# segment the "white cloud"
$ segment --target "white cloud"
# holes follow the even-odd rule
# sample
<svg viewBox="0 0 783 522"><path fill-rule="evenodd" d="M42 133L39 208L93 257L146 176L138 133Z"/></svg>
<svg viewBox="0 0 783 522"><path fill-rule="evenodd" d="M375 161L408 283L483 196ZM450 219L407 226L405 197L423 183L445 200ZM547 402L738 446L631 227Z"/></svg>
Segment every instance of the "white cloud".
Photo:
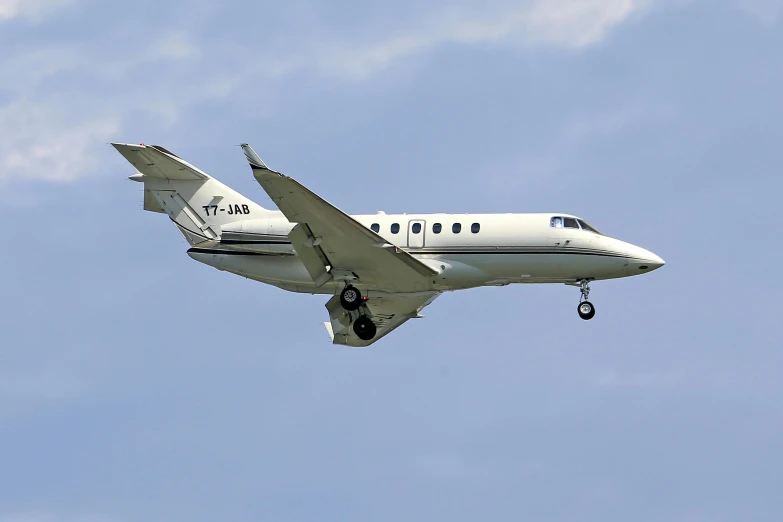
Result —
<svg viewBox="0 0 783 522"><path fill-rule="evenodd" d="M82 120L76 119L70 111L62 111L56 104L22 100L0 108L0 128L13 130L4 134L0 148L0 172L10 177L16 175L39 179L65 181L82 177L96 166L94 152L96 145L106 143L108 139L116 134L120 127L119 119L98 114Z"/></svg>
<svg viewBox="0 0 783 522"><path fill-rule="evenodd" d="M578 49L597 43L604 39L609 31L633 15L642 11L650 4L647 0L535 0L512 8L494 9L485 6L481 12L453 11L442 12L412 30L383 38L376 42L340 42L313 57L314 65L323 70L358 79L362 79L386 67L394 61L404 57L425 52L442 45L500 45L522 47L549 46Z"/></svg>
<svg viewBox="0 0 783 522"><path fill-rule="evenodd" d="M0 91L8 91L17 96L22 96L37 88L43 80L55 74L85 65L84 57L78 48L71 45L58 45L44 48L27 49L13 53L9 52L0 54L0 69L3 73L0 77Z"/></svg>
<svg viewBox="0 0 783 522"><path fill-rule="evenodd" d="M285 89L293 74L319 75L337 82L366 80L404 59L425 54L441 46L508 46L527 49L544 45L578 50L602 41L612 28L647 8L648 0L529 0L520 4L484 5L480 11L452 8L417 18L410 29L379 31L377 36L348 35L336 31L331 38L315 31L285 33L272 42L260 41L257 49L247 49L229 34L218 44L203 46L185 30L150 31L161 36L148 39L139 51L111 46L113 52L105 52L107 46L92 40L64 45L57 42L43 48L19 50L0 57L0 154L0 180L16 179L73 180L95 172L96 153L103 144L116 138L132 118L142 114L155 120L160 130L176 124L191 105L205 101L222 99L240 90L252 88L262 107L270 97L263 94ZM64 3L68 0L0 0L0 17L35 16ZM82 81L83 89L59 89L59 84L71 85ZM2 94L9 100L2 106Z"/></svg>
<svg viewBox="0 0 783 522"><path fill-rule="evenodd" d="M25 17L38 18L47 13L71 2L73 0L0 0L0 22L10 20L19 17Z"/></svg>
<svg viewBox="0 0 783 522"><path fill-rule="evenodd" d="M164 127L178 120L181 107L191 99L187 90L171 81L163 90L154 88L167 82L167 75L153 81L147 80L139 87L127 88L127 78L135 71L155 63L182 60L198 55L198 50L182 32L172 32L151 43L146 52L127 55L120 59L101 59L85 49L75 46L54 46L17 52L0 58L0 69L6 73L0 77L0 92L10 93L10 101L0 107L0 181L20 178L56 181L70 181L94 173L98 164L96 150L117 136L127 115L134 111L154 115ZM70 98L59 90L43 93L42 85L58 75L72 71L85 77L93 76L112 85L113 91L92 101L87 94L79 99Z"/></svg>

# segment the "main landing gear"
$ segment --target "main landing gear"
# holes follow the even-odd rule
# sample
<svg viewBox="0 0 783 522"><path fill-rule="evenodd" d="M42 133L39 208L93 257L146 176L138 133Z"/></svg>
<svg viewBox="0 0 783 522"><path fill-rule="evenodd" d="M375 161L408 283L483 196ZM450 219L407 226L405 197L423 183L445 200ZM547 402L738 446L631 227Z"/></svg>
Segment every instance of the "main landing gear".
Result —
<svg viewBox="0 0 783 522"><path fill-rule="evenodd" d="M340 301L343 308L348 311L354 311L359 309L363 303L360 291L352 285L347 285L342 291L340 295Z"/></svg>
<svg viewBox="0 0 783 522"><path fill-rule="evenodd" d="M347 285L342 291L340 295L340 301L342 306L346 311L351 312L359 310L364 302L360 291L355 287L351 285ZM377 330L376 326L368 316L361 313L353 322L353 329L356 335L363 341L369 341L375 337Z"/></svg>
<svg viewBox="0 0 783 522"><path fill-rule="evenodd" d="M361 315L353 322L353 330L360 339L364 341L370 341L376 334L376 326L367 316Z"/></svg>
<svg viewBox="0 0 783 522"><path fill-rule="evenodd" d="M589 280L581 280L579 283L581 293L580 302L578 306L578 315L584 320L591 320L595 315L595 308L592 303L587 300L590 292Z"/></svg>

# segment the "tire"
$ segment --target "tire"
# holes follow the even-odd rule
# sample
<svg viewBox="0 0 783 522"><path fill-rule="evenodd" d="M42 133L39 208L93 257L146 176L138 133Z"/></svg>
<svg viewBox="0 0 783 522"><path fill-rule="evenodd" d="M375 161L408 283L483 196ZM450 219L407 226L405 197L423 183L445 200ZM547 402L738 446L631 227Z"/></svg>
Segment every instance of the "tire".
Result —
<svg viewBox="0 0 783 522"><path fill-rule="evenodd" d="M592 319L595 315L595 307L588 301L584 301L578 304L578 313L580 317L584 320L588 320Z"/></svg>
<svg viewBox="0 0 783 522"><path fill-rule="evenodd" d="M348 311L353 311L359 309L363 301L360 291L353 286L348 285L344 288L340 295L340 301L343 308Z"/></svg>
<svg viewBox="0 0 783 522"><path fill-rule="evenodd" d="M374 338L377 330L375 324L366 316L359 316L353 324L353 330L360 339L364 341L368 341Z"/></svg>

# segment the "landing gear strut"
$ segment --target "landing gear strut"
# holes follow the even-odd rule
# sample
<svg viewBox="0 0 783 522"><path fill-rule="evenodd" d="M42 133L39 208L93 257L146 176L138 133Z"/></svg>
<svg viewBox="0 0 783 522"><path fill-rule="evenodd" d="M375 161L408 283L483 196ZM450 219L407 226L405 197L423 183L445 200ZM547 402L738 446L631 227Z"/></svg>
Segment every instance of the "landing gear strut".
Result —
<svg viewBox="0 0 783 522"><path fill-rule="evenodd" d="M595 315L595 308L592 303L588 301L589 293L590 293L589 280L582 280L579 285L581 293L580 302L578 306L578 315L584 320L591 320Z"/></svg>
<svg viewBox="0 0 783 522"><path fill-rule="evenodd" d="M362 303L362 296L358 289L351 285L347 285L342 291L340 295L340 301L343 308L348 311L354 311L359 309Z"/></svg>

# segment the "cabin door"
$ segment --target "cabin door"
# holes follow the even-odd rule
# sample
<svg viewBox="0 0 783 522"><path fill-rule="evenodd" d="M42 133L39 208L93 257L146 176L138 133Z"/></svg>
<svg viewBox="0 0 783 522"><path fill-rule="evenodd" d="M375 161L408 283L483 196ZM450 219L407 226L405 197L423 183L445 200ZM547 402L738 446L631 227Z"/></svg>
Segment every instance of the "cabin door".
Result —
<svg viewBox="0 0 783 522"><path fill-rule="evenodd" d="M425 221L417 220L410 220L408 228L408 248L423 248L425 244Z"/></svg>

